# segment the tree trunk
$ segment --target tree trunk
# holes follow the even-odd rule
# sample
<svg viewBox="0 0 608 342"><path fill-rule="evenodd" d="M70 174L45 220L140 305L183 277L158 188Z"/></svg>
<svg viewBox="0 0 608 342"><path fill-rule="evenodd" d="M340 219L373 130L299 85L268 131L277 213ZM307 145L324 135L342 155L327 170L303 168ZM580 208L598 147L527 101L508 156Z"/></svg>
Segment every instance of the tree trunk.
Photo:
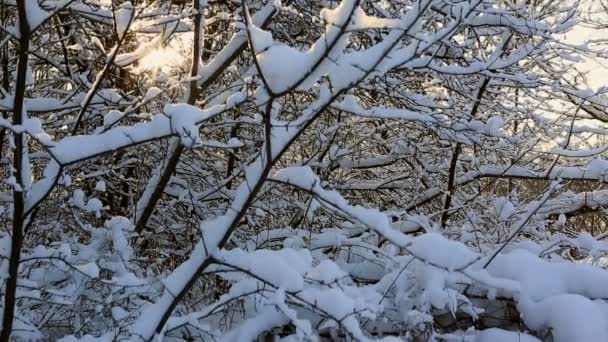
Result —
<svg viewBox="0 0 608 342"><path fill-rule="evenodd" d="M30 175L24 175L25 163L29 163L26 157L24 160L24 153L27 153L25 137L25 133L14 133L15 146L13 160L15 183L13 187L13 211L11 247L8 271L9 277L6 283L4 301L2 331L0 335L0 341L9 342L12 331L14 317L20 255L23 243L23 231L25 219L24 214L24 195L27 180L23 178ZM20 35L18 56L17 77L15 89L13 111L13 125L19 125L23 123L25 109L24 104L28 63L29 37L29 25L24 1L17 1L18 19Z"/></svg>

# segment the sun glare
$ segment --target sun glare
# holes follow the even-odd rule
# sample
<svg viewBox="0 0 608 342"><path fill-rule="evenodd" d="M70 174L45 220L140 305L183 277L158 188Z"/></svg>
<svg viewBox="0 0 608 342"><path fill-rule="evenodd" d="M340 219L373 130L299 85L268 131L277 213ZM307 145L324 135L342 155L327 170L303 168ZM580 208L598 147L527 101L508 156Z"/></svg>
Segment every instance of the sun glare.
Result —
<svg viewBox="0 0 608 342"><path fill-rule="evenodd" d="M138 70L142 72L151 71L158 71L156 70L164 71L177 65L182 62L182 56L175 50L169 47L162 48L153 50L145 56L139 60Z"/></svg>

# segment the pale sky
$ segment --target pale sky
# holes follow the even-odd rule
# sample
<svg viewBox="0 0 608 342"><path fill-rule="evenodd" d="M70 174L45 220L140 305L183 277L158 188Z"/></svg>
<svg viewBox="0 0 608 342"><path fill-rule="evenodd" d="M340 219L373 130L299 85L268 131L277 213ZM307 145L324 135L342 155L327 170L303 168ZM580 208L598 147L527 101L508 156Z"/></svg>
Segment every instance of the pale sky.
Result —
<svg viewBox="0 0 608 342"><path fill-rule="evenodd" d="M587 76L590 86L595 89L608 85L608 58L597 59L591 58L586 58L584 62L576 66L580 71L588 72ZM586 42L591 39L608 39L608 28L600 30L591 29L579 24L565 36L568 42L577 44ZM597 13L593 15L602 15L603 21L608 22L608 14L601 10L602 14ZM595 0L588 0L582 2L593 1Z"/></svg>

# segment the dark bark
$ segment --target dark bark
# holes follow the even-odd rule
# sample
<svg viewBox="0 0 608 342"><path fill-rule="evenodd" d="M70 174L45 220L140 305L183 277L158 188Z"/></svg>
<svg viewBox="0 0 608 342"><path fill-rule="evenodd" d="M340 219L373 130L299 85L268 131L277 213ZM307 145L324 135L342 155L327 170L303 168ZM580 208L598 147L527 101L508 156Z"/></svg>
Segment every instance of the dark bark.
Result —
<svg viewBox="0 0 608 342"><path fill-rule="evenodd" d="M104 67L99 74L96 79L90 91L85 98L84 102L77 116L76 121L72 130L71 134L75 136L78 131L79 126L83 119L85 114L95 95L99 89L103 80L107 75L113 65L121 46L125 40L127 36L127 32L133 20L134 13L132 13L130 20L125 30L122 34L122 36L118 36L118 31L117 34L117 41L116 46L111 54L108 59Z"/></svg>
<svg viewBox="0 0 608 342"><path fill-rule="evenodd" d="M161 170L162 174L150 199L145 205L143 212L137 219L135 231L139 233L143 231L157 204L171 176L175 171L178 162L184 150L184 146L180 146L169 152L166 166ZM188 104L194 104L198 95L217 79L226 68L243 52L247 45L244 41L231 55L227 57L224 63L216 69L205 79L201 83L198 87L194 87L196 81L190 83L190 93L188 99ZM193 52L193 59L197 58L193 63L191 75L193 76L198 75L198 63L201 54L200 47L200 30L195 29ZM272 14L261 25L262 28L266 27L270 22ZM193 6L199 8L200 0L193 0ZM202 15L198 12L197 16ZM287 0L286 4L290 3Z"/></svg>
<svg viewBox="0 0 608 342"><path fill-rule="evenodd" d="M10 73L9 71L8 48L8 44L4 44L3 51L0 52L0 65L2 69L2 88L8 90L10 83L9 77ZM4 128L0 128L0 161L3 157L4 143L5 139L7 130ZM0 8L0 23L4 23L6 19L6 5L2 4ZM2 31L0 31L0 40L4 40L6 34ZM2 117L6 119L11 112L2 112Z"/></svg>
<svg viewBox="0 0 608 342"><path fill-rule="evenodd" d="M135 225L135 232L140 233L144 230L148 221L152 215L157 204L164 191L164 190L176 168L179 161L184 151L184 146L178 142L173 141L169 148L167 161L162 170L160 170L161 174L160 178L157 183L154 190L140 215L138 215ZM193 0L193 7L197 12L194 18L194 32L192 57L191 76L197 76L199 72L199 67L201 52L200 44L202 39L201 35L202 15L200 5L200 0ZM191 80L190 85L187 103L191 105L195 105L199 92L197 85L197 80ZM180 138L171 138L175 140Z"/></svg>
<svg viewBox="0 0 608 342"><path fill-rule="evenodd" d="M239 226L240 222L247 213L247 210L256 199L274 165L292 145L309 127L323 113L330 107L332 103L338 99L347 89L343 88L331 96L324 104L317 108L311 118L303 124L290 140L286 142L282 148L276 152L275 156L267 156L263 169L258 180L251 187L248 194L241 207L229 223L225 233L217 245L219 249L223 248L236 228ZM173 298L165 310L160 320L156 325L155 329L155 333L158 337L162 332L164 327L177 305L184 297L208 267L218 261L208 255L200 264L181 290L177 293L172 293ZM380 63L396 45L410 30L411 26L405 29L400 37L381 55L377 59L370 68L366 70L356 82L350 85L353 87L370 75ZM295 89L311 73L307 73L302 79L298 80L292 88ZM321 60L327 58L331 48L328 48L327 52L319 58ZM353 5L353 10L347 17L351 18L358 2ZM344 34L346 25L342 25L339 35ZM425 12L429 6L425 6L418 11ZM269 101L273 101L277 98L271 94ZM312 68L317 68L320 63L315 63ZM152 337L145 339L147 341L151 341ZM246 19L249 17L244 15Z"/></svg>
<svg viewBox="0 0 608 342"><path fill-rule="evenodd" d="M184 146L179 143L179 141L170 146L168 151L169 157L161 172L160 178L154 190L140 215L138 215L135 225L135 233L141 233L144 229L149 219L153 213L157 203L160 198L174 171L184 150ZM176 140L180 138L172 138Z"/></svg>
<svg viewBox="0 0 608 342"><path fill-rule="evenodd" d="M25 181L22 174L24 160L23 155L26 150L24 143L24 133L14 133L15 147L13 157L14 175L16 182L13 192L13 209L12 232L11 249L8 269L9 277L6 283L4 301L2 331L0 335L0 341L8 342L12 332L14 317L19 263L20 265L20 255L23 243L23 232L25 220L24 209L25 205L24 201ZM25 5L25 1L17 1L18 18L20 35L19 42L17 74L15 89L13 111L13 125L19 125L23 124L24 101L26 86L26 78L28 63L29 37L30 32Z"/></svg>
<svg viewBox="0 0 608 342"><path fill-rule="evenodd" d="M454 190L457 171L457 163L462 150L462 146L461 143L456 143L451 158L448 179L447 192L443 208L441 219L441 227L443 228L447 222L449 215ZM474 118L478 111L481 100L489 82L489 78L484 78L480 86L470 113L470 117Z"/></svg>

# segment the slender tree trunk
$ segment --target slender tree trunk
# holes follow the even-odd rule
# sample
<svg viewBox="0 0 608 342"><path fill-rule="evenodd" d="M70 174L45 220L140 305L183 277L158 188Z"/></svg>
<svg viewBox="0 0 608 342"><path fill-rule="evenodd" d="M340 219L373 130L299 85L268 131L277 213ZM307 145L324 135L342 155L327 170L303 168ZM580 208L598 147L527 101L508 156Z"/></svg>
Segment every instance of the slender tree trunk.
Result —
<svg viewBox="0 0 608 342"><path fill-rule="evenodd" d="M157 174L152 176L153 178L147 186L152 187L150 195L147 194L148 189L144 190L144 192L136 210L135 221L135 232L140 233L144 230L155 209L156 205L159 200L175 169L184 150L179 138L171 138L167 152L167 156L161 166L156 170Z"/></svg>
<svg viewBox="0 0 608 342"><path fill-rule="evenodd" d="M236 157L235 153L229 153L228 158L227 166L226 177L227 178L231 176L234 170L236 161ZM240 125L236 124L231 128L230 134L230 138L236 138L238 135L239 126ZM230 179L226 185L226 189L231 189L232 185L232 179Z"/></svg>
<svg viewBox="0 0 608 342"><path fill-rule="evenodd" d="M5 44L0 53L0 62L1 72L2 76L1 85L4 90L8 90L10 83L10 74L8 66L9 66L8 53L8 44ZM0 160L3 158L4 144L5 139L7 130L4 128L0 128ZM6 19L7 14L6 13L6 4L2 3L0 6L0 25L3 25ZM0 31L0 41L4 40L6 34L2 31ZM2 117L6 119L10 112L2 112Z"/></svg>
<svg viewBox="0 0 608 342"><path fill-rule="evenodd" d="M142 208L135 209L140 213L135 218L135 232L140 233L144 230L164 190L176 168L179 161L184 151L184 147L180 142L180 138L172 138L170 144L167 157L162 166L158 169L158 173L155 184L151 184L154 188L152 189L151 194L141 201ZM199 72L199 67L201 56L202 28L202 10L200 0L193 0L193 8L198 12L194 17L194 32L192 57L191 76L196 77ZM196 78L190 82L187 103L195 106L199 91Z"/></svg>
<svg viewBox="0 0 608 342"><path fill-rule="evenodd" d="M173 173L182 154L184 147L179 144L174 148L170 148L165 164L159 168L158 180L150 185L152 194L138 203L137 211L142 213L136 216L135 221L135 231L139 233L143 231L154 210L157 203ZM202 89L206 89L242 52L248 44L244 41L240 46L233 50L221 65L216 68L202 82L197 88L196 82L192 82L190 86L190 93L188 99L193 105L197 97ZM193 63L191 75L198 75L198 64L202 53L200 43L202 40L202 14L200 7L200 0L193 0L193 5L199 12L194 20L201 25L195 28L193 51L193 58L196 58L196 63ZM259 27L265 28L271 21L272 15L269 15ZM196 96L192 96L192 91L196 91ZM291 1L285 1L286 6Z"/></svg>
<svg viewBox="0 0 608 342"><path fill-rule="evenodd" d="M101 86L102 82L108 74L113 65L115 60L119 53L120 49L127 37L127 32L133 21L135 13L131 12L128 24L125 31L122 35L116 34L116 45L109 56L103 68L97 76L91 88L86 95L84 99L72 130L71 135L76 135L78 131L79 126L83 119L94 97L97 93Z"/></svg>
<svg viewBox="0 0 608 342"><path fill-rule="evenodd" d="M448 179L447 192L444 203L441 219L441 227L443 228L447 222L451 205L455 185L457 170L457 163L462 150L462 144L457 142L452 153L449 171ZM489 82L489 78L487 77L483 79L476 95L475 101L471 110L470 115L471 119L475 117L478 111L481 100Z"/></svg>
<svg viewBox="0 0 608 342"><path fill-rule="evenodd" d="M514 183L512 178L509 178L508 183L508 192L507 197L513 200L511 197L511 194L514 188ZM517 135L519 130L519 121L515 119L514 123L513 130L514 135ZM517 108L519 105L519 89L515 89L515 104ZM511 161L511 166L512 165L516 162L514 158L511 158L510 163Z"/></svg>
<svg viewBox="0 0 608 342"><path fill-rule="evenodd" d="M461 143L456 143L452 153L449 170L448 179L447 192L444 203L441 219L441 227L443 228L447 222L449 215L449 210L451 206L452 197L453 195L458 161L462 148Z"/></svg>
<svg viewBox="0 0 608 342"><path fill-rule="evenodd" d="M11 247L8 271L9 277L6 283L4 299L2 331L0 337L0 342L9 342L12 331L14 317L19 264L23 240L23 231L25 219L24 214L24 193L27 181L24 177L25 163L29 162L22 155L27 152L24 133L14 133L14 140L15 146L13 158L14 175L16 183L13 189L13 211ZM13 115L13 125L22 125L24 117L24 102L28 61L29 39L29 27L25 5L25 1L17 1L18 18L20 35L18 56L17 77L14 96Z"/></svg>

